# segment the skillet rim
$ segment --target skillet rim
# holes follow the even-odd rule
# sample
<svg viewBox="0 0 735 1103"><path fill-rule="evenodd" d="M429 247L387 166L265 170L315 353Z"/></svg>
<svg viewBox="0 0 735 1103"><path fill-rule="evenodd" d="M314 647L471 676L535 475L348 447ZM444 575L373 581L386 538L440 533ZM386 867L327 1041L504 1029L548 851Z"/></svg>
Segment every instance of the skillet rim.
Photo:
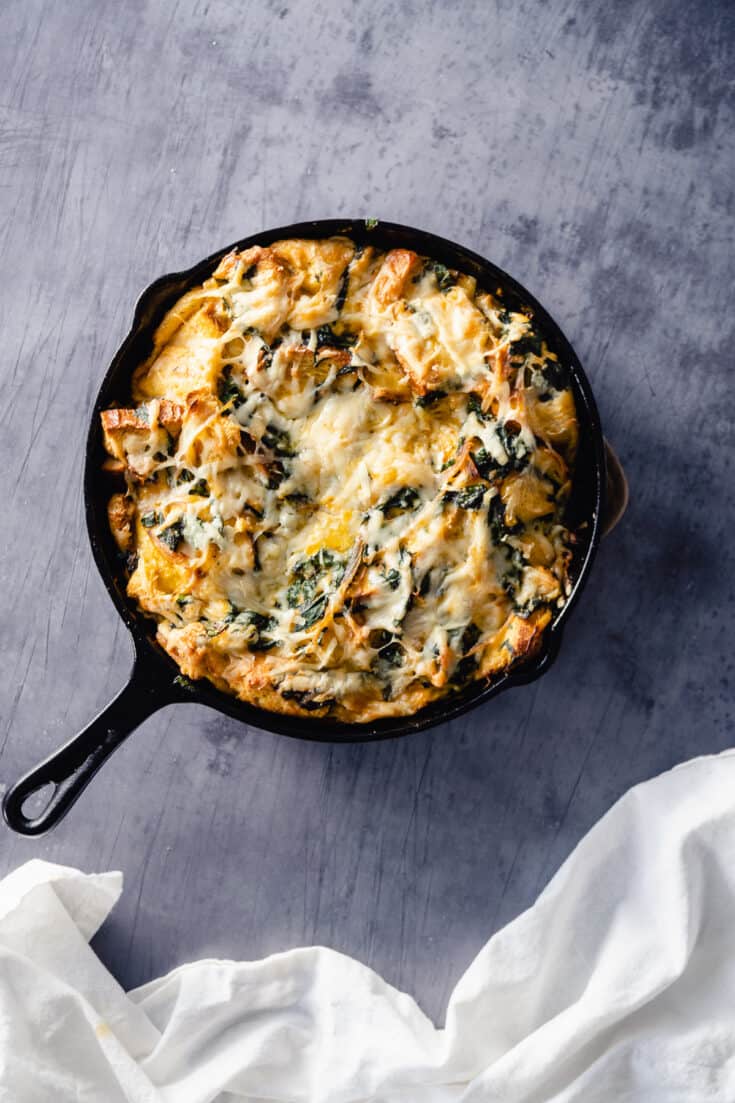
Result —
<svg viewBox="0 0 735 1103"><path fill-rule="evenodd" d="M160 679L161 704L191 702L205 705L255 728L295 738L321 742L367 742L400 737L451 721L489 700L502 690L529 683L548 671L560 650L562 629L587 582L600 540L605 504L606 470L605 447L599 413L588 378L571 343L543 305L518 281L489 260L456 242L417 228L381 220L373 227L364 219L314 219L253 233L213 252L187 268L159 276L142 291L137 300L129 330L107 368L93 402L85 448L84 493L85 520L93 558L106 589L132 637L136 654L136 669L144 668L148 676ZM484 286L499 285L516 304L529 305L546 336L571 372L581 439L592 463L586 477L589 510L577 528L579 543L587 542L580 555L571 592L545 631L538 654L488 682L481 680L426 706L412 715L351 723L272 712L230 696L203 679L180 685L180 668L152 637L155 621L141 613L125 595L105 507L110 491L100 467L104 454L99 413L110 404L114 387L124 373L128 382L134 366L127 362L134 355L139 363L138 345L150 338L163 313L190 286L203 281L227 252L290 237L327 237L340 234L350 237L358 243L374 243L381 248L407 246L460 270L479 275ZM580 476L575 470L575 489Z"/></svg>

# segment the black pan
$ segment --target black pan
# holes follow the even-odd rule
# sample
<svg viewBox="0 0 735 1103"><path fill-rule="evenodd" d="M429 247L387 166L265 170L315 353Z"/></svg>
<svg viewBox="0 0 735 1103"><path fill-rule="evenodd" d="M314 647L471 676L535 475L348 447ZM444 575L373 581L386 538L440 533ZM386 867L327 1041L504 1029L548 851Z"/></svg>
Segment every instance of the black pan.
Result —
<svg viewBox="0 0 735 1103"><path fill-rule="evenodd" d="M134 639L135 657L128 684L91 724L10 788L3 801L3 813L8 826L25 835L39 835L58 823L112 752L146 718L165 705L192 702L209 706L250 726L301 739L342 742L377 740L407 735L454 718L508 688L533 681L549 668L559 649L563 627L587 579L605 522L606 480L606 452L597 408L588 381L573 349L549 314L519 283L477 254L435 235L396 224L345 219L307 222L262 232L221 249L185 272L162 276L140 296L129 333L108 369L92 409L87 445L84 489L87 526L94 558L108 592ZM155 622L144 616L126 596L124 569L108 526L106 506L111 490L109 478L100 470L104 457L99 412L113 405L128 405L131 372L150 352L153 333L165 313L186 290L207 278L227 251L290 237L324 237L340 233L384 249L407 247L474 276L486 289L503 288L506 305L530 307L548 342L571 372L580 429L580 440L575 479L568 510L568 523L579 534L571 569L573 591L546 631L541 651L532 660L490 681L476 684L432 704L412 716L352 724L278 714L239 701L202 680L186 686L177 681L178 668L155 641ZM39 790L47 790L31 803L43 805L29 815L22 809Z"/></svg>

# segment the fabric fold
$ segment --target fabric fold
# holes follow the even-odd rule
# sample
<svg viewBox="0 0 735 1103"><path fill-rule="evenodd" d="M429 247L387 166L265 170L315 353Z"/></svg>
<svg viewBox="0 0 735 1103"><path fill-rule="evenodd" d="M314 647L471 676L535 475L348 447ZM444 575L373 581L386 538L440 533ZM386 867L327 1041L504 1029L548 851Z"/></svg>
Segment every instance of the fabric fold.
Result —
<svg viewBox="0 0 735 1103"><path fill-rule="evenodd" d="M444 1029L436 1029L412 998L390 986L365 965L323 946L294 950L254 962L207 960L186 965L126 995L87 945L121 893L120 873L87 874L42 862L30 862L0 882L0 1102L45 1103L50 1099L118 1103L439 1103L591 1103L626 1100L630 1103L731 1103L735 1090L735 752L688 763L629 791L584 838L531 908L492 937L460 979L449 1001Z"/></svg>

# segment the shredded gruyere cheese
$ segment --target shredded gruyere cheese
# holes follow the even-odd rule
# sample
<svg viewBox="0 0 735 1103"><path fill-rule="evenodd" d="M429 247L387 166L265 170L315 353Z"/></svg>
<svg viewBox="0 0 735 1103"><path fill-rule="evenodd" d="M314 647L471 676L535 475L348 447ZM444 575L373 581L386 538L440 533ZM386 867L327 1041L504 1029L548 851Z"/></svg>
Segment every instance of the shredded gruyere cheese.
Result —
<svg viewBox="0 0 735 1103"><path fill-rule="evenodd" d="M128 592L157 623L158 639L189 679L208 678L218 687L265 709L355 722L408 713L477 679L486 679L534 652L548 623L569 592L570 534L563 521L577 442L577 418L567 372L528 315L505 308L501 290L479 290L472 278L402 248L383 253L336 237L328 240L289 240L226 255L210 279L175 303L156 332L153 351L131 378L132 407L102 413L106 448L125 477L125 490L110 497L109 522L130 567Z"/></svg>

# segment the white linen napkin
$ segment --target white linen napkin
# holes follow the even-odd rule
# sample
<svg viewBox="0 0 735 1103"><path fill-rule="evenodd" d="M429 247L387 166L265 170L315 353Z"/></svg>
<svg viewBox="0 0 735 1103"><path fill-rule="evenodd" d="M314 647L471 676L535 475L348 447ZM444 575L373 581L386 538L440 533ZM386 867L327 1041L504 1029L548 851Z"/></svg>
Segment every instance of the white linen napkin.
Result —
<svg viewBox="0 0 735 1103"><path fill-rule="evenodd" d="M356 961L325 948L299 949L247 964L212 960L187 965L126 995L87 945L123 889L121 873L88 874L39 861L29 862L0 882L0 1103L263 1103L267 1100L294 1103L603 1103L735 1103L735 751L689 763L629 791L583 840L531 908L491 938L457 985L449 1002L445 1029L436 1029L413 1001Z"/></svg>

